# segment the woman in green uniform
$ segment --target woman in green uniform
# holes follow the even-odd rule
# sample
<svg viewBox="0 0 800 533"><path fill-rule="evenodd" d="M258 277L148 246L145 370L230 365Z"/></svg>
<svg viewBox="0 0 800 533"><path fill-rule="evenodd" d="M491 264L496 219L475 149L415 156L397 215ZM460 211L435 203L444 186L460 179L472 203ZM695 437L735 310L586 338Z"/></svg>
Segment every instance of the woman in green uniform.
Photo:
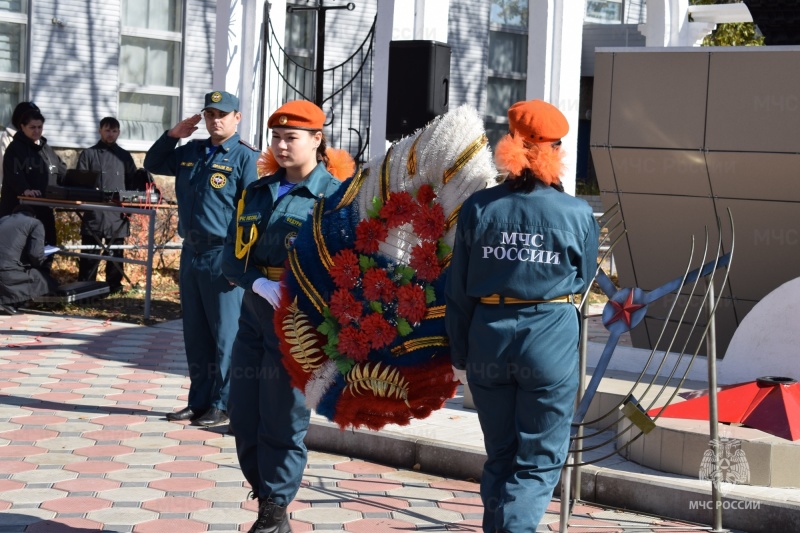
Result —
<svg viewBox="0 0 800 533"><path fill-rule="evenodd" d="M483 532L535 532L548 504L567 454L573 408L578 384L579 316L572 301L591 284L596 268L599 228L587 203L564 193L559 179L562 171L560 140L568 131L568 122L558 109L542 100L515 103L508 111L510 131L496 146L497 165L509 173L504 183L478 192L465 201L460 211L452 261L446 285L446 321L454 373L462 381L468 380L484 436L487 456L481 481L481 495L484 505Z"/></svg>
<svg viewBox="0 0 800 533"><path fill-rule="evenodd" d="M288 252L300 227L312 211L316 201L335 192L341 183L326 170L326 147L322 129L326 116L318 106L306 101L290 101L270 115L268 126L272 131L271 152L279 169L247 187L229 231L224 254L223 272L230 281L245 289L238 332L233 346L229 414L234 433L240 466L259 503L258 518L249 531L253 533L285 533L291 531L286 508L299 490L307 454L303 440L307 430L310 414L301 391L291 386L290 378L282 364L278 338L273 325L274 310L282 304L281 276Z"/></svg>

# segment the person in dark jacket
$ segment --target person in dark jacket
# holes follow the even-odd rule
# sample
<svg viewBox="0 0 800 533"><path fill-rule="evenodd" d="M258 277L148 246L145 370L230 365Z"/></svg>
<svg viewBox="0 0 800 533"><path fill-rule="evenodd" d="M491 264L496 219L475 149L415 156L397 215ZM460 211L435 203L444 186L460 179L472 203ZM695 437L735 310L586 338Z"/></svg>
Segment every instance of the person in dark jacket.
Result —
<svg viewBox="0 0 800 533"><path fill-rule="evenodd" d="M17 314L16 305L53 291L57 288L57 283L42 267L45 261L44 246L44 226L36 217L31 206L19 205L12 210L12 214L0 218L0 312L7 314Z"/></svg>
<svg viewBox="0 0 800 533"><path fill-rule="evenodd" d="M42 136L45 119L39 110L32 109L24 113L20 121L20 130L15 135L4 156L3 163L3 173L4 177L0 197L0 217L8 215L19 203L18 196L38 198L44 197L48 185L56 185L66 173L66 165L47 143L46 138ZM56 245L56 230L54 214L52 208L40 206L33 207L36 216L44 225L45 244Z"/></svg>
<svg viewBox="0 0 800 533"><path fill-rule="evenodd" d="M509 133L499 141L494 152L499 168L509 173L502 184L473 193L461 206L446 290L446 326L449 337L454 374L459 381L468 381L485 440L487 458L481 478L481 497L484 505L483 532L534 533L548 505L567 455L573 409L578 385L579 315L573 303L575 294L582 294L592 282L596 269L599 229L588 204L563 192L561 140L568 132L568 119L555 107L539 99L514 104L508 111Z"/></svg>
<svg viewBox="0 0 800 533"><path fill-rule="evenodd" d="M2 162L6 150L12 141L14 136L20 128L19 122L25 112L32 110L39 110L38 106L33 102L25 101L19 103L14 109L11 118L10 123L5 126L0 134L0 185L2 185Z"/></svg>
<svg viewBox="0 0 800 533"><path fill-rule="evenodd" d="M99 130L100 138L97 144L83 151L78 160L77 169L99 171L100 175L96 187L102 190L131 190L136 188L135 182L137 168L130 153L116 143L120 133L120 123L115 117L105 117L100 122ZM81 229L82 245L91 245L122 246L130 232L128 216L119 213L86 211L83 215ZM107 261L105 267L105 275L111 294L122 291L123 263ZM92 258L80 258L78 281L95 281L100 261ZM109 254L116 257L123 257L123 249L112 249Z"/></svg>

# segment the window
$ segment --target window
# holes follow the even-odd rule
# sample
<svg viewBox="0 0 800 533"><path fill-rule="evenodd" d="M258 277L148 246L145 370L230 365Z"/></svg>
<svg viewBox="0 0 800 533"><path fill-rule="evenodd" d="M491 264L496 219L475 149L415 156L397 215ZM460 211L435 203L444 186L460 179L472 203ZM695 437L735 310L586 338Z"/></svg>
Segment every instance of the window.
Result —
<svg viewBox="0 0 800 533"><path fill-rule="evenodd" d="M27 46L28 6L27 0L0 0L0 128L9 123L14 107L26 98Z"/></svg>
<svg viewBox="0 0 800 533"><path fill-rule="evenodd" d="M528 32L528 0L492 0L490 11L489 48L486 115L485 119L487 136L492 146L508 131L507 109L514 103L525 99L526 90Z"/></svg>
<svg viewBox="0 0 800 533"><path fill-rule="evenodd" d="M291 7L298 2L290 2L287 11L285 30L285 51L284 70L287 84L283 102L296 99L306 99L313 100L315 88L315 66L316 12L312 10L301 10L293 11Z"/></svg>
<svg viewBox="0 0 800 533"><path fill-rule="evenodd" d="M623 18L623 0L587 0L586 5L585 22L608 24L617 24L622 22Z"/></svg>
<svg viewBox="0 0 800 533"><path fill-rule="evenodd" d="M121 139L153 141L178 121L181 81L182 27L182 0L122 0L122 27L119 78L120 83L119 102L119 118L121 125Z"/></svg>

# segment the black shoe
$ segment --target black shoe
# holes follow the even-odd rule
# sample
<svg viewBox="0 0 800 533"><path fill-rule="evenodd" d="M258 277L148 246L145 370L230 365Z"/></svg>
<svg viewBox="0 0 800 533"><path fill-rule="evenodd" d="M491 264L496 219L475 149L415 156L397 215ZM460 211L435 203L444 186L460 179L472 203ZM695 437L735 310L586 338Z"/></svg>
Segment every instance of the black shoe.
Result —
<svg viewBox="0 0 800 533"><path fill-rule="evenodd" d="M195 420L200 418L201 414L195 412L191 407L187 407L179 411L168 413L166 415L167 420L172 421Z"/></svg>
<svg viewBox="0 0 800 533"><path fill-rule="evenodd" d="M216 426L227 423L229 419L226 412L212 406L204 415L194 420L193 425L208 427Z"/></svg>
<svg viewBox="0 0 800 533"><path fill-rule="evenodd" d="M259 499L259 513L257 519L248 532L249 533L291 533L292 531L286 506L280 506L274 503L270 500L263 500Z"/></svg>
<svg viewBox="0 0 800 533"><path fill-rule="evenodd" d="M20 314L19 310L14 306L13 305L5 304L0 304L0 314L2 314L12 316Z"/></svg>
<svg viewBox="0 0 800 533"><path fill-rule="evenodd" d="M114 285L116 286L111 286L109 290L109 295L123 294L127 292L122 285Z"/></svg>

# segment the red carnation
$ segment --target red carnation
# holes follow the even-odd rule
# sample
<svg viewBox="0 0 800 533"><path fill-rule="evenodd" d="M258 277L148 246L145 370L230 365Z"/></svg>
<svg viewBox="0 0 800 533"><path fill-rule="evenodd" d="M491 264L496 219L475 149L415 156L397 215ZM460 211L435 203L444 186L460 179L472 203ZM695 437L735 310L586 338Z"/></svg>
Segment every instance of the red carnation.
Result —
<svg viewBox="0 0 800 533"><path fill-rule="evenodd" d="M437 255L437 243L432 241L423 241L421 244L413 248L410 262L410 266L416 270L416 274L418 279L431 282L437 279L441 273L441 269Z"/></svg>
<svg viewBox="0 0 800 533"><path fill-rule="evenodd" d="M380 314L372 313L361 320L360 327L362 332L366 333L369 339L370 345L375 349L379 349L392 343L396 337L397 333L396 329L386 320Z"/></svg>
<svg viewBox="0 0 800 533"><path fill-rule="evenodd" d="M423 184L419 189L416 196L418 203L423 206L428 206L437 196L434 191L432 187L428 184Z"/></svg>
<svg viewBox="0 0 800 533"><path fill-rule="evenodd" d="M361 274L358 257L351 249L343 249L332 257L333 265L329 272L335 283L338 287L346 289L353 289Z"/></svg>
<svg viewBox="0 0 800 533"><path fill-rule="evenodd" d="M356 234L355 249L360 252L370 254L378 251L379 242L384 240L388 235L388 231L382 222L377 219L365 219L360 221L356 227Z"/></svg>
<svg viewBox="0 0 800 533"><path fill-rule="evenodd" d="M412 197L408 192L402 191L392 193L388 202L382 206L379 213L381 218L386 220L388 227L397 227L413 220L416 214L417 206Z"/></svg>
<svg viewBox="0 0 800 533"><path fill-rule="evenodd" d="M357 361L363 361L368 358L369 350L369 338L367 334L352 326L344 327L339 333L337 348L340 353Z"/></svg>
<svg viewBox="0 0 800 533"><path fill-rule="evenodd" d="M379 301L377 300L389 301L393 298L393 294L396 287L394 283L389 279L385 270L378 268L370 268L364 273L363 282L363 289L364 297L368 300Z"/></svg>
<svg viewBox="0 0 800 533"><path fill-rule="evenodd" d="M358 322L362 314L362 304L356 300L348 290L344 289L337 289L330 298L330 311L337 319L340 324L344 326L352 322Z"/></svg>
<svg viewBox="0 0 800 533"><path fill-rule="evenodd" d="M414 231L421 239L438 240L444 232L445 217L444 212L440 204L434 204L431 206L421 206L418 211L417 215L414 219L413 224Z"/></svg>
<svg viewBox="0 0 800 533"><path fill-rule="evenodd" d="M426 313L426 307L425 294L422 288L415 284L411 283L400 287L397 291L398 309L398 314L413 324L421 321Z"/></svg>

